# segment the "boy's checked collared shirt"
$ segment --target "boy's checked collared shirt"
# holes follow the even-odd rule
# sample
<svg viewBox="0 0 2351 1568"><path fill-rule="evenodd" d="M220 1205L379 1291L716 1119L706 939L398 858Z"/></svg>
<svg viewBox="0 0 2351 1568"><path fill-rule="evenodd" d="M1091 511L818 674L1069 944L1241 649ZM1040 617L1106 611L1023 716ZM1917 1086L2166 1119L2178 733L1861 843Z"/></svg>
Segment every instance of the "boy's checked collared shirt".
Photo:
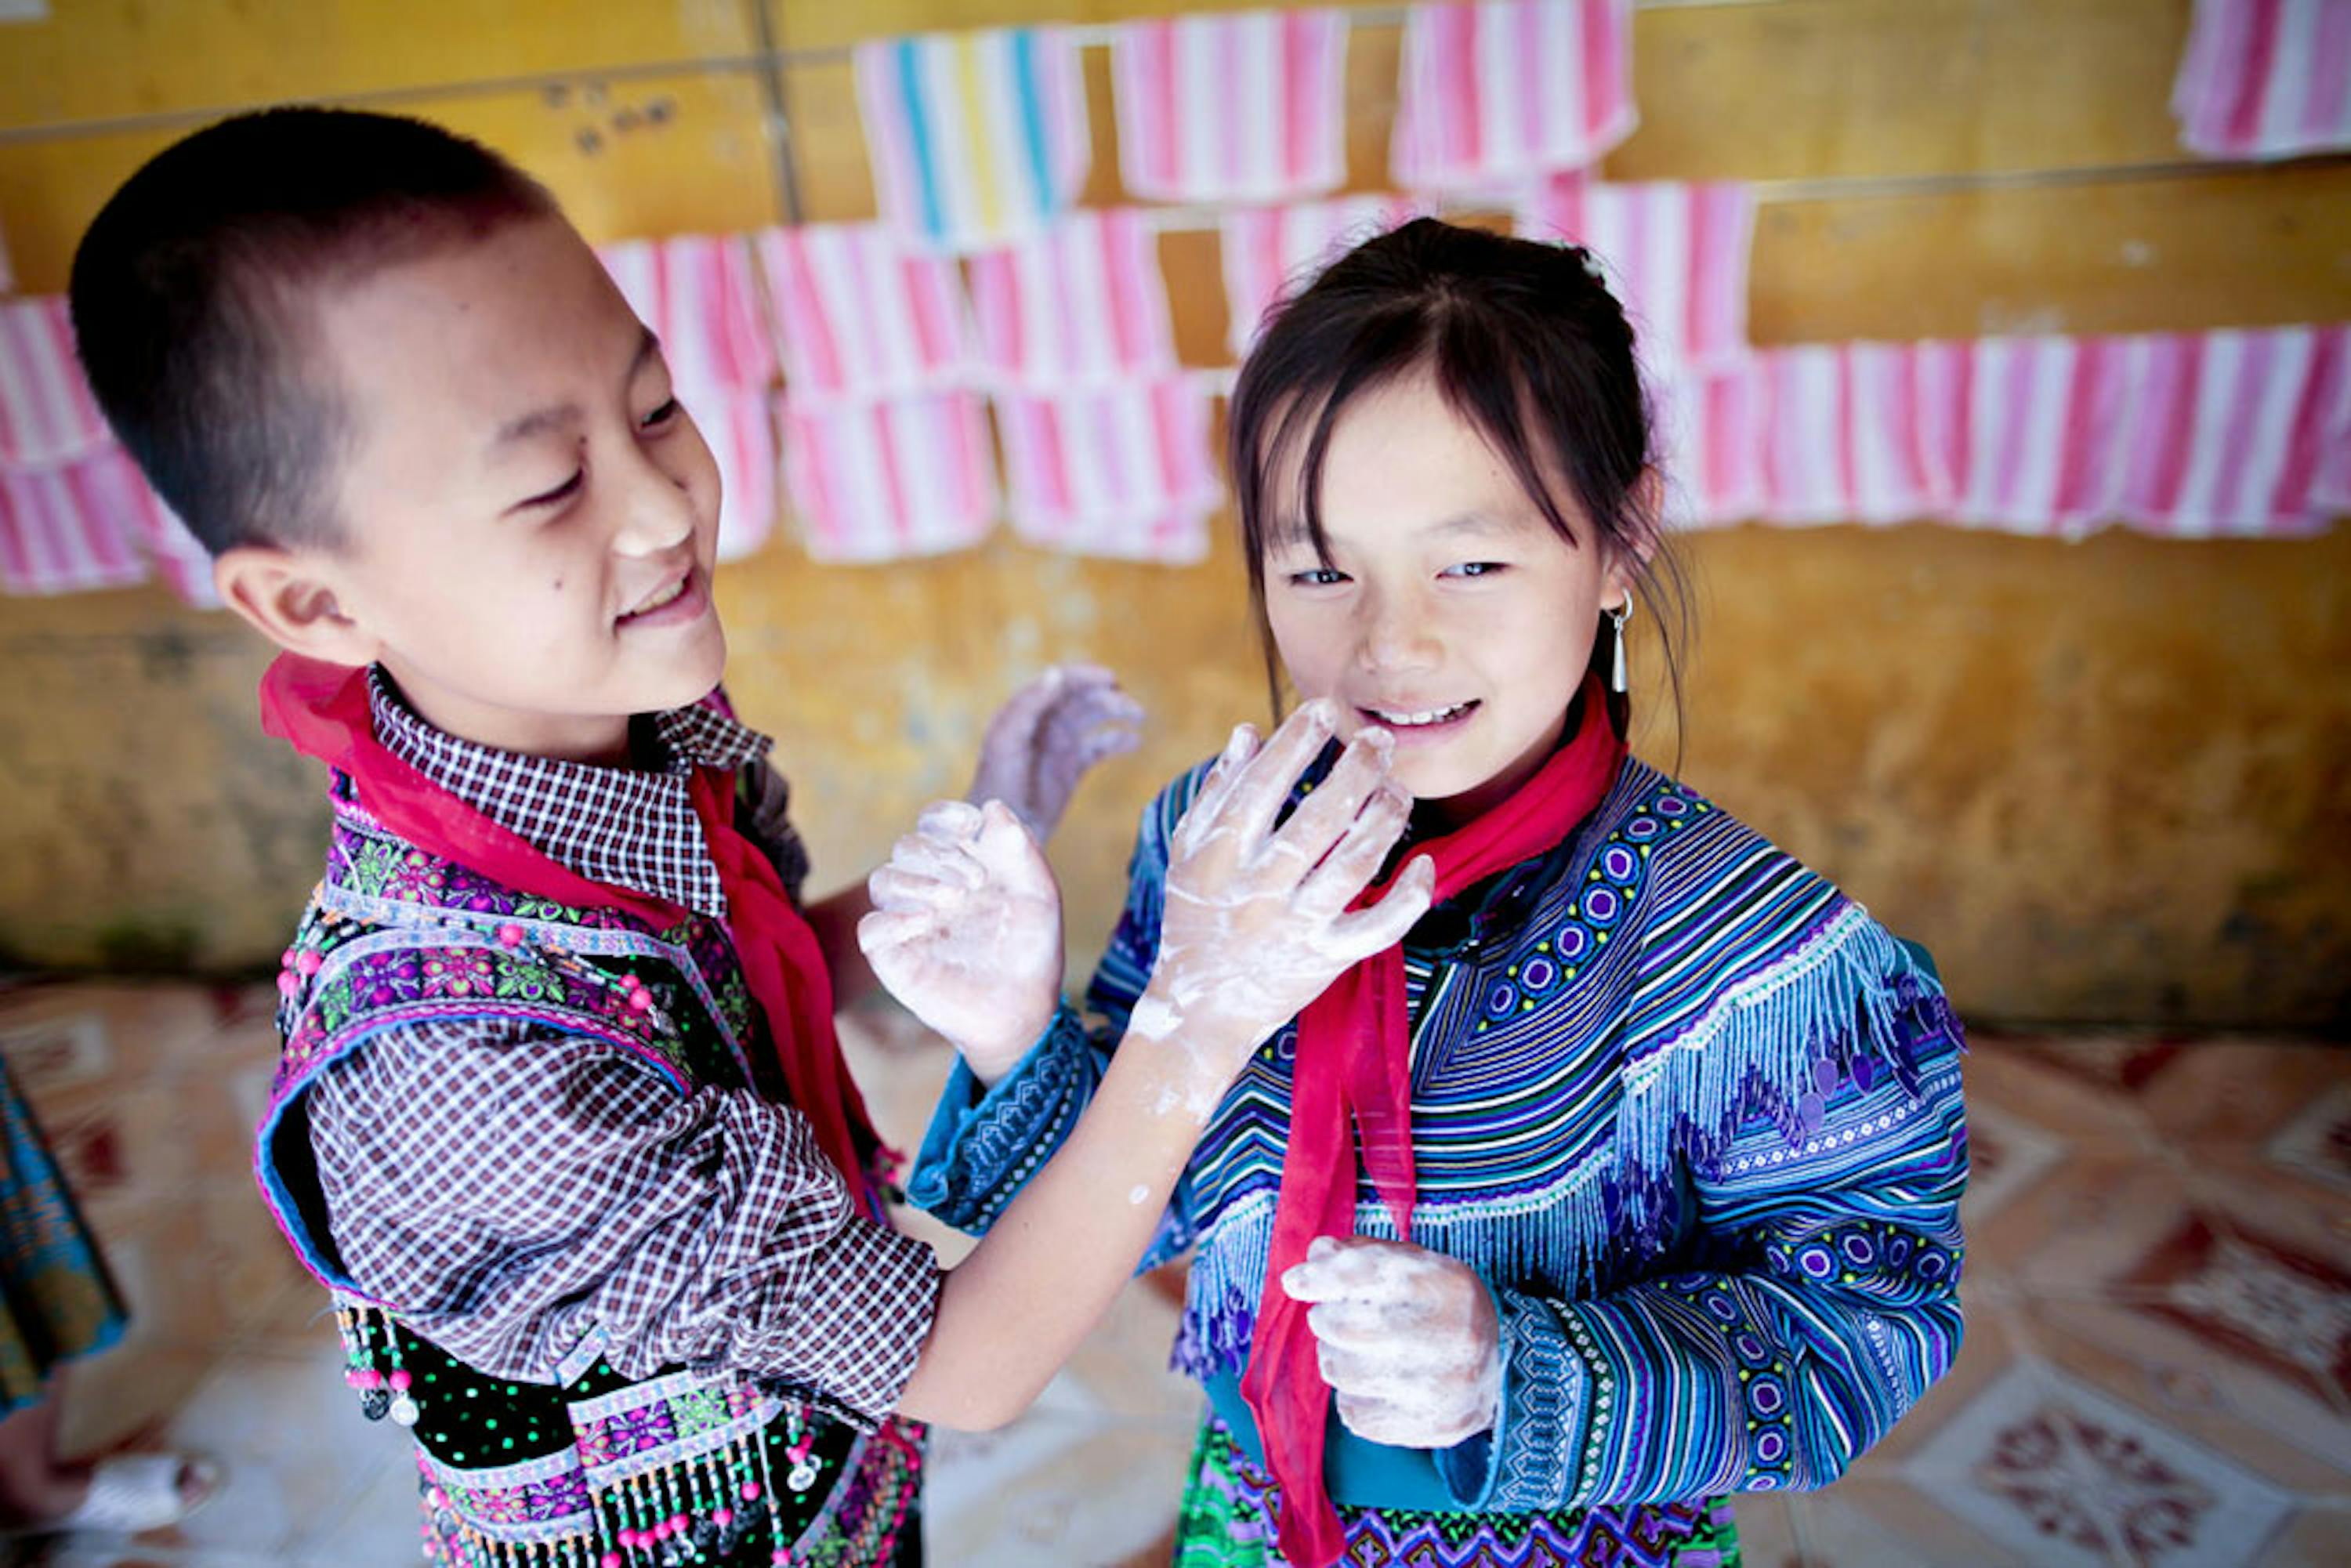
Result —
<svg viewBox="0 0 2351 1568"><path fill-rule="evenodd" d="M862 1217L801 1114L747 1090L701 1089L683 1099L635 1063L591 1042L538 1028L416 1024L390 1029L322 1073L310 1093L310 1135L338 1253L371 1297L400 1304L404 1322L453 1354L490 1375L553 1382L555 1363L587 1333L600 1333L615 1370L640 1378L674 1364L721 1364L807 1386L865 1422L888 1414L911 1375L935 1312L939 1278L931 1247ZM783 819L784 788L764 766L768 739L707 706L675 709L647 720L662 766L645 770L603 768L495 751L431 727L377 671L370 688L378 737L388 749L568 869L724 920L725 897L687 792L695 767L758 764L764 785L751 827L796 895L806 861Z"/></svg>

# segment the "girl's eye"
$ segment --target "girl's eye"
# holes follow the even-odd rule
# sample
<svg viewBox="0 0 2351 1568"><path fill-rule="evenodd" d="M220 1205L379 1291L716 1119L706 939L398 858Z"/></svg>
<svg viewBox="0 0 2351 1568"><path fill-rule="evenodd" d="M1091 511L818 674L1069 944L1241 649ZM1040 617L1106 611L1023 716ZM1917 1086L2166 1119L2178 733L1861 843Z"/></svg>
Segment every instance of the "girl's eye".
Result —
<svg viewBox="0 0 2351 1568"><path fill-rule="evenodd" d="M1459 564L1447 569L1444 575L1460 578L1478 578L1496 575L1507 570L1505 564L1497 562L1473 561Z"/></svg>
<svg viewBox="0 0 2351 1568"><path fill-rule="evenodd" d="M680 411L677 400L673 396L646 414L641 422L641 429L654 429L672 422Z"/></svg>
<svg viewBox="0 0 2351 1568"><path fill-rule="evenodd" d="M1347 580L1344 574L1330 568L1316 568L1290 574L1289 580L1294 586L1333 586Z"/></svg>
<svg viewBox="0 0 2351 1568"><path fill-rule="evenodd" d="M542 507L559 503L568 498L582 486L585 471L583 467L576 470L571 476L561 485L550 490L528 498L520 505L526 507Z"/></svg>

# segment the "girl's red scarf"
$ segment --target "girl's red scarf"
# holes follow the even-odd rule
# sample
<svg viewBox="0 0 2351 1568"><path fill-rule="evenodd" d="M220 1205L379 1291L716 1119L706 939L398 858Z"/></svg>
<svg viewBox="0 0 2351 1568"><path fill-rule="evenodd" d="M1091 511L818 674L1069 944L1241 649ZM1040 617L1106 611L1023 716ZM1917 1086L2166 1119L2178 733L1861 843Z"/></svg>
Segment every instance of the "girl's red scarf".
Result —
<svg viewBox="0 0 2351 1568"><path fill-rule="evenodd" d="M675 925L688 912L669 901L597 882L569 870L463 802L383 747L375 737L366 671L286 654L272 664L260 690L264 730L352 779L364 807L402 841L518 891L566 906L620 909L659 931ZM817 1140L862 1203L867 1197L860 1151L876 1145L862 1098L843 1062L834 1028L831 985L821 950L810 925L789 898L768 858L734 827L735 778L723 768L700 768L693 774L689 793L726 894L728 929L748 988L764 1015L792 1103L812 1124Z"/></svg>
<svg viewBox="0 0 2351 1568"><path fill-rule="evenodd" d="M1415 1190L1410 1121L1410 1068L1404 957L1399 946L1364 960L1341 977L1300 1015L1291 1117L1268 1264L1242 1393L1259 1427L1270 1468L1281 1490L1278 1544L1284 1560L1301 1568L1323 1568L1342 1556L1345 1535L1323 1485L1323 1458L1331 1390L1321 1375L1306 1306L1291 1300L1280 1285L1283 1271L1303 1260L1314 1237L1354 1233L1356 1161L1348 1138L1352 1121L1367 1169L1401 1239L1407 1239ZM1594 810L1616 779L1625 749L1608 721L1605 696L1593 680L1581 692L1579 727L1538 773L1504 801L1451 833L1416 847L1436 862L1435 898L1439 903L1561 842Z"/></svg>

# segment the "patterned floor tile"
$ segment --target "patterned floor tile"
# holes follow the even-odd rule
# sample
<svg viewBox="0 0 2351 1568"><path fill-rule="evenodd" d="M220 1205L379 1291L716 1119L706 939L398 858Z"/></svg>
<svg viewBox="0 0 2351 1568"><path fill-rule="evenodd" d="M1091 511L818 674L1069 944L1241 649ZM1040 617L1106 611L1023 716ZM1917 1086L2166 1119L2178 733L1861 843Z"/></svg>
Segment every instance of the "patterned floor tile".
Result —
<svg viewBox="0 0 2351 1568"><path fill-rule="evenodd" d="M2351 1054L2331 1046L2223 1038L2200 1041L2181 1052L2136 1094L2136 1104L2158 1136L2173 1145L2260 1143L2334 1091L2351 1085Z"/></svg>
<svg viewBox="0 0 2351 1568"><path fill-rule="evenodd" d="M2351 1560L2351 1508L2309 1508L2297 1514L2268 1544L2262 1562L2264 1568L2340 1568Z"/></svg>
<svg viewBox="0 0 2351 1568"><path fill-rule="evenodd" d="M2292 1497L2248 1470L2060 1370L2018 1363L1974 1402L1945 1422L1905 1465L1906 1478L1917 1491L2027 1561L2054 1568L2098 1568L2118 1557L2154 1568L2241 1568L2259 1562L2262 1546L2294 1509Z"/></svg>
<svg viewBox="0 0 2351 1568"><path fill-rule="evenodd" d="M1804 1568L1807 1561L1802 1546L1792 1506L1787 1498L1765 1494L1749 1494L1734 1499L1733 1509L1745 1568Z"/></svg>
<svg viewBox="0 0 2351 1568"><path fill-rule="evenodd" d="M2155 1309L2156 1301L2047 1301L2025 1302L2021 1314L2034 1354L2157 1423L2238 1464L2283 1490L2311 1499L2351 1498L2351 1423L2299 1381L2287 1379L2261 1360L2247 1358Z"/></svg>
<svg viewBox="0 0 2351 1568"><path fill-rule="evenodd" d="M1796 1500L1796 1524L1803 1542L1802 1568L2038 1568L2044 1560L2038 1549L2020 1551L2013 1542L1991 1536L1933 1500L1933 1494L1907 1484L1846 1480ZM2093 1556L2092 1562L2121 1561Z"/></svg>
<svg viewBox="0 0 2351 1568"><path fill-rule="evenodd" d="M2060 1295L2105 1294L2189 1215L2200 1212L2205 1197L2187 1173L2151 1154L2129 1154L2111 1147L2077 1153L1969 1229L1969 1268L2022 1291Z"/></svg>
<svg viewBox="0 0 2351 1568"><path fill-rule="evenodd" d="M2266 1158L2278 1166L2351 1197L2351 1074L2306 1103L2269 1137L2262 1151Z"/></svg>
<svg viewBox="0 0 2351 1568"><path fill-rule="evenodd" d="M1117 1563L1150 1546L1172 1526L1196 1430L1191 1418L1137 1418L1114 1416L1065 1373L1028 1415L996 1434L937 1433L926 1500L927 1534L935 1561L985 1568L1027 1568L1044 1563Z"/></svg>

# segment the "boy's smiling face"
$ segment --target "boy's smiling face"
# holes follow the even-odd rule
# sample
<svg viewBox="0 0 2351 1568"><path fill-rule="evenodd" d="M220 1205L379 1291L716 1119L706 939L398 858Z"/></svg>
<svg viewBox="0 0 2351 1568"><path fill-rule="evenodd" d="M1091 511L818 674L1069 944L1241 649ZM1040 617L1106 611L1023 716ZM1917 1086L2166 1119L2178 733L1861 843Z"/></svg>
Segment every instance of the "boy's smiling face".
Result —
<svg viewBox="0 0 2351 1568"><path fill-rule="evenodd" d="M308 302L313 372L338 393L347 434L335 455L335 546L232 551L220 563L229 599L284 644L344 663L381 662L422 715L446 731L501 749L604 762L625 757L629 716L695 702L718 684L726 649L709 589L720 494L716 462L690 419L675 403L661 351L576 233L558 217L516 220L346 283L321 285Z"/></svg>

